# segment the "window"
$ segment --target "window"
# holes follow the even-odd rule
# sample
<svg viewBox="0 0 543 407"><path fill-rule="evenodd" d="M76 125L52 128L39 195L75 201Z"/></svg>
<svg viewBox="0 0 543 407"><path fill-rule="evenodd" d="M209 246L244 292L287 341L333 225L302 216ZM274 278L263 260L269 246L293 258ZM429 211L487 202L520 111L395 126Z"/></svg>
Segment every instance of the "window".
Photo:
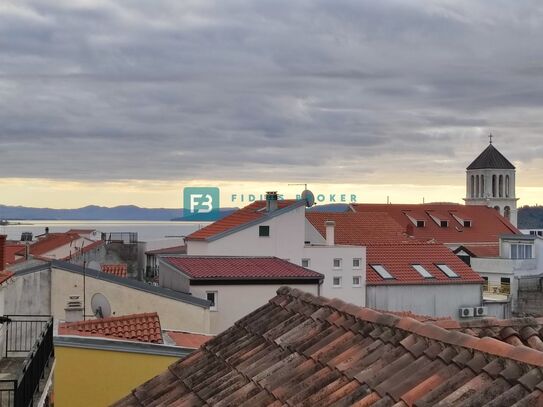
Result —
<svg viewBox="0 0 543 407"><path fill-rule="evenodd" d="M310 263L310 259L302 259L302 267L307 268L309 268Z"/></svg>
<svg viewBox="0 0 543 407"><path fill-rule="evenodd" d="M211 302L210 309L210 311L216 311L218 310L218 306L217 302L218 298L218 294L217 291L208 291L207 293L206 291L206 296L207 300Z"/></svg>
<svg viewBox="0 0 543 407"><path fill-rule="evenodd" d="M384 279L394 279L394 277L388 272L384 266L380 265L369 265Z"/></svg>
<svg viewBox="0 0 543 407"><path fill-rule="evenodd" d="M341 287L341 277L333 277L333 287Z"/></svg>
<svg viewBox="0 0 543 407"><path fill-rule="evenodd" d="M416 227L421 228L425 226L425 221L423 220L417 220L416 223Z"/></svg>
<svg viewBox="0 0 543 407"><path fill-rule="evenodd" d="M353 258L353 269L360 269L361 261L361 259L357 258Z"/></svg>
<svg viewBox="0 0 543 407"><path fill-rule="evenodd" d="M444 264L436 264L436 265L447 277L452 278L459 278L459 277L448 265Z"/></svg>
<svg viewBox="0 0 543 407"><path fill-rule="evenodd" d="M270 226L259 226L259 236L262 237L269 237L270 235Z"/></svg>
<svg viewBox="0 0 543 407"><path fill-rule="evenodd" d="M333 259L333 268L336 269L340 269L342 264L342 259L338 258L334 258L336 259Z"/></svg>
<svg viewBox="0 0 543 407"><path fill-rule="evenodd" d="M531 259L532 257L532 245L530 244L511 244L511 259Z"/></svg>
<svg viewBox="0 0 543 407"><path fill-rule="evenodd" d="M467 228L470 228L472 225L470 220L464 220L463 222L463 226Z"/></svg>
<svg viewBox="0 0 543 407"><path fill-rule="evenodd" d="M418 264L413 264L412 266L422 277L427 278L434 278L434 276L429 273L422 265Z"/></svg>
<svg viewBox="0 0 543 407"><path fill-rule="evenodd" d="M361 285L361 277L359 276L353 276L353 287L360 287Z"/></svg>
<svg viewBox="0 0 543 407"><path fill-rule="evenodd" d="M444 227L444 228L448 227L448 221L446 220L441 220L440 223L440 227Z"/></svg>

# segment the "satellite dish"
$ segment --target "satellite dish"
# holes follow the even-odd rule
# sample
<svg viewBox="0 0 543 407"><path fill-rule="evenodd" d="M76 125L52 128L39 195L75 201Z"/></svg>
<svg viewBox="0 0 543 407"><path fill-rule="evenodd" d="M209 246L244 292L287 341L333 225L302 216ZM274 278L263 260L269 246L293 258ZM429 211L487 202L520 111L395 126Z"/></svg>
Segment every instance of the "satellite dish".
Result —
<svg viewBox="0 0 543 407"><path fill-rule="evenodd" d="M307 189L303 191L301 196L306 202L306 206L309 207L313 206L315 204L315 200L314 195L310 190Z"/></svg>
<svg viewBox="0 0 543 407"><path fill-rule="evenodd" d="M109 302L104 295L100 293L97 293L92 296L91 303L91 307L94 315L98 318L106 318L111 316L111 307Z"/></svg>

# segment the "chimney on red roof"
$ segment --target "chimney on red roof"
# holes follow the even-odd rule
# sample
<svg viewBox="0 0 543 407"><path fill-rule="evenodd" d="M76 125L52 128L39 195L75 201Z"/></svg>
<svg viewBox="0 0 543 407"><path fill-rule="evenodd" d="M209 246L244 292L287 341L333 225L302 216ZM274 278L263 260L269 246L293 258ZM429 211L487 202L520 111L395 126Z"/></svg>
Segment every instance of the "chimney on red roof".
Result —
<svg viewBox="0 0 543 407"><path fill-rule="evenodd" d="M278 196L277 191L268 191L270 192L266 192L266 209L268 213L270 213L276 210L277 210L278 206Z"/></svg>
<svg viewBox="0 0 543 407"><path fill-rule="evenodd" d="M335 221L327 220L329 221L325 221L326 235L326 244L330 246L334 246L335 244Z"/></svg>
<svg viewBox="0 0 543 407"><path fill-rule="evenodd" d="M5 255L6 237L8 236L4 235L0 235L0 271L4 271L5 267L5 259L6 259Z"/></svg>

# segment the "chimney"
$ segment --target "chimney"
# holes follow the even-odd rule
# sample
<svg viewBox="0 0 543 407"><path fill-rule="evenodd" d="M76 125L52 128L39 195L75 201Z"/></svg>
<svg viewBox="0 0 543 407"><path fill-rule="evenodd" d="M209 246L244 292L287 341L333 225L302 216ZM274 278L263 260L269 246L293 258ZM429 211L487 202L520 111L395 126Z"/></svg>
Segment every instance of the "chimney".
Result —
<svg viewBox="0 0 543 407"><path fill-rule="evenodd" d="M83 307L81 299L80 301L80 296L76 295L70 295L65 310L65 322L74 322L83 320L84 315L83 314Z"/></svg>
<svg viewBox="0 0 543 407"><path fill-rule="evenodd" d="M269 214L270 213L278 209L278 204L277 199L278 201L278 196L276 191L268 191L270 192L266 192L266 210Z"/></svg>
<svg viewBox="0 0 543 407"><path fill-rule="evenodd" d="M49 233L49 227L45 227L45 235L48 235Z"/></svg>
<svg viewBox="0 0 543 407"><path fill-rule="evenodd" d="M326 235L326 244L329 246L334 246L335 244L335 221L333 221L327 220L329 221L325 221Z"/></svg>
<svg viewBox="0 0 543 407"><path fill-rule="evenodd" d="M0 271L4 271L6 264L5 250L6 242L6 235L0 235Z"/></svg>

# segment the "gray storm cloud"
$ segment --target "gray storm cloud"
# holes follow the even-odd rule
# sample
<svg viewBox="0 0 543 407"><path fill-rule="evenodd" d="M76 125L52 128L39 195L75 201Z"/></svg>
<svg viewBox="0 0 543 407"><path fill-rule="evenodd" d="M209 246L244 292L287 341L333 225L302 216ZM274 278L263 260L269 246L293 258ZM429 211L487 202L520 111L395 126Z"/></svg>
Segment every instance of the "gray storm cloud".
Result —
<svg viewBox="0 0 543 407"><path fill-rule="evenodd" d="M543 157L543 46L543 5L538 1L235 1L35 1L0 2L0 176L87 180L208 178L249 180L300 179L319 181L369 182L379 173L389 174L393 181L406 181L418 174L457 175L484 146L488 130L496 134L496 144L513 160L530 161Z"/></svg>

